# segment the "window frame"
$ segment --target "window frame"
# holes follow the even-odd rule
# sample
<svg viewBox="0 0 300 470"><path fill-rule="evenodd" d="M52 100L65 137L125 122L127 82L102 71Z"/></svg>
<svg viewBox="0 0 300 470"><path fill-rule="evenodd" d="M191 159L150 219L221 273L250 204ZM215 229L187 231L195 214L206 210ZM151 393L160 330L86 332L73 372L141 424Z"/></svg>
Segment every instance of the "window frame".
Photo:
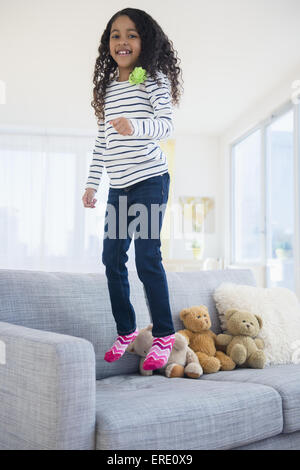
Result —
<svg viewBox="0 0 300 470"><path fill-rule="evenodd" d="M267 127L289 111L293 111L294 129L293 143L294 147L293 157L294 165L294 237L294 273L296 293L300 299L300 192L300 140L299 136L300 128L300 105L289 100L275 109L271 114L230 142L229 147L229 199L230 203L229 212L230 216L229 229L230 244L229 245L229 254L230 266L235 267L242 267L259 268L263 270L262 277L264 286L266 286L267 276L267 231L268 227L267 212L268 214L267 199L268 190L267 183L267 158L266 137ZM235 189L235 176L234 155L235 147L242 142L252 134L260 129L261 169L261 210L260 231L261 259L260 263L248 261L238 263L235 259L235 248L236 244L235 235L235 203L234 199Z"/></svg>

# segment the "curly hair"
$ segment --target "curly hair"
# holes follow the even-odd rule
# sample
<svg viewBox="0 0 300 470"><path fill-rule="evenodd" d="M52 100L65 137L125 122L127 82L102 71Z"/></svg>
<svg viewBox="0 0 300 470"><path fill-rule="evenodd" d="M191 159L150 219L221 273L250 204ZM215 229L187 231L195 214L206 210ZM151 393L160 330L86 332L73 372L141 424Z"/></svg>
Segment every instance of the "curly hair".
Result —
<svg viewBox="0 0 300 470"><path fill-rule="evenodd" d="M182 72L178 64L177 52L173 48L173 44L155 20L143 10L132 8L125 8L114 14L109 21L102 35L98 49L99 55L96 60L94 71L93 83L94 83L92 107L94 108L97 119L97 124L100 125L101 120L104 121L104 109L106 88L110 81L116 79L118 65L110 54L109 44L109 40L112 24L120 15L127 15L135 24L135 26L141 38L141 51L136 65L144 68L149 75L158 81L159 87L161 84L156 72L161 72L167 76L170 82L171 87L172 105L179 105L180 94L178 77L180 74L182 79Z"/></svg>

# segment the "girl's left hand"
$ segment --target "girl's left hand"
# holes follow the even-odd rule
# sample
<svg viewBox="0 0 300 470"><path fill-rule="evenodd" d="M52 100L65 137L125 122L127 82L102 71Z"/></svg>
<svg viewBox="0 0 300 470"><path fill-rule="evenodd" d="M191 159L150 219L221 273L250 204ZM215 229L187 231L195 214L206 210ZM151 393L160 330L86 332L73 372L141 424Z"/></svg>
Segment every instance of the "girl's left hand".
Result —
<svg viewBox="0 0 300 470"><path fill-rule="evenodd" d="M110 121L109 122L115 129L118 133L125 136L126 135L132 135L134 130L130 121L130 120L124 117L119 117L121 118L117 118Z"/></svg>

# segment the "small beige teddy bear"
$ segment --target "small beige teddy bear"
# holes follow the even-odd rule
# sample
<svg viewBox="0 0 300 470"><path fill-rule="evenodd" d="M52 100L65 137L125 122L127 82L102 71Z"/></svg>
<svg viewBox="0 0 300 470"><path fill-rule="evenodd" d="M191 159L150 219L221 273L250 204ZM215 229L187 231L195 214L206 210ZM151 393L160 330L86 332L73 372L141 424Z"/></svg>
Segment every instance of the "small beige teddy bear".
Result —
<svg viewBox="0 0 300 470"><path fill-rule="evenodd" d="M216 340L217 344L221 346L226 346L226 352L237 365L241 365L248 366L252 368L264 368L266 360L263 349L264 343L262 339L256 337L263 325L261 317L253 314L247 311L243 311L236 309L229 309L225 314L227 329L226 334L218 334Z"/></svg>
<svg viewBox="0 0 300 470"><path fill-rule="evenodd" d="M164 373L168 378L183 377L185 373L189 378L198 378L204 373L195 353L188 347L188 339L178 333L175 333L175 341L167 363L163 368L157 369L159 373ZM126 351L141 356L139 367L140 375L149 376L153 374L153 370L144 370L143 367L144 360L150 349L153 341L152 330L153 325L151 323L148 327L141 329L138 335L132 343L127 347Z"/></svg>

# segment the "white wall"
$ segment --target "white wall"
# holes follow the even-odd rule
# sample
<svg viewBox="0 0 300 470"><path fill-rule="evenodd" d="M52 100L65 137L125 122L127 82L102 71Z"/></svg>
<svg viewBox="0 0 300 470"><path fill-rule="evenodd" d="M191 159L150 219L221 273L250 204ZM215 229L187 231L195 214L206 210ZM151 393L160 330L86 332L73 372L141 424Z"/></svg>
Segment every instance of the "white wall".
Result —
<svg viewBox="0 0 300 470"><path fill-rule="evenodd" d="M174 177L175 181L174 188L174 202L178 203L179 196L200 196L210 197L215 199L215 232L210 234L205 234L205 242L203 258L212 257L217 258L222 256L221 250L222 242L221 244L222 235L220 231L220 215L222 211L222 195L220 190L221 182L221 176L219 166L219 144L217 138L201 135L176 133L175 160ZM174 250L176 253L176 258L192 258L192 251L186 250L184 240L174 240Z"/></svg>

